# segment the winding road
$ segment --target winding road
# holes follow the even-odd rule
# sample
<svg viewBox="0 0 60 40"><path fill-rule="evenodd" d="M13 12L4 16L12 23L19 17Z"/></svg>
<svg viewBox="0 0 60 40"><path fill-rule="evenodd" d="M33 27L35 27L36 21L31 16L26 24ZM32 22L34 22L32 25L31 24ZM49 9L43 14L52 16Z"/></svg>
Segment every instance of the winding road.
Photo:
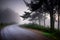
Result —
<svg viewBox="0 0 60 40"><path fill-rule="evenodd" d="M30 30L23 28L22 28L17 25L10 25L8 26L7 26L1 30L1 35L3 40L49 40L49 39L42 35L34 32Z"/></svg>

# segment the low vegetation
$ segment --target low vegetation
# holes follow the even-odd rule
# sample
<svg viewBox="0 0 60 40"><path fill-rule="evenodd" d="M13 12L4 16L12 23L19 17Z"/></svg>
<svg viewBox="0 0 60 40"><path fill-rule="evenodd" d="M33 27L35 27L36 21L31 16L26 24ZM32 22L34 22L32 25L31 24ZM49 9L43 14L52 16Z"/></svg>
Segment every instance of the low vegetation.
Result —
<svg viewBox="0 0 60 40"><path fill-rule="evenodd" d="M14 23L0 23L0 29L4 28L5 26L13 24Z"/></svg>
<svg viewBox="0 0 60 40"><path fill-rule="evenodd" d="M58 35L60 35L60 31L56 29L53 30L55 31L51 30L53 31L52 33L49 27L45 27L40 25L34 24L24 24L23 27L34 29L38 30L43 32L43 36L44 34L45 36L54 40L60 40L60 36Z"/></svg>

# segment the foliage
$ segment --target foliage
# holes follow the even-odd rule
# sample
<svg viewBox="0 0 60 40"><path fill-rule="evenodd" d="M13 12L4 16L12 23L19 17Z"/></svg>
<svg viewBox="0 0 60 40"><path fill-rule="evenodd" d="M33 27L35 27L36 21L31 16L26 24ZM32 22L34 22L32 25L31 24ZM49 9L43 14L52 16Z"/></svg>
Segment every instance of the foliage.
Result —
<svg viewBox="0 0 60 40"><path fill-rule="evenodd" d="M54 22L55 18L54 20L54 14L55 14L57 10L56 9L58 5L58 10L60 8L59 3L60 5L59 1L60 2L59 0L34 0L32 1L30 2L32 3L27 3L29 2L23 1L25 2L27 7L29 7L29 10L32 12L40 11L40 13L43 12L41 13L45 12L49 12L50 14L50 27L53 32L54 28ZM41 10L38 10L39 9Z"/></svg>
<svg viewBox="0 0 60 40"><path fill-rule="evenodd" d="M54 29L54 33L53 31L52 33L49 27L45 27L41 25L33 24L24 24L23 26L27 28L30 28L38 30L43 32L43 36L44 34L45 36L54 40L60 40L60 31L56 29Z"/></svg>

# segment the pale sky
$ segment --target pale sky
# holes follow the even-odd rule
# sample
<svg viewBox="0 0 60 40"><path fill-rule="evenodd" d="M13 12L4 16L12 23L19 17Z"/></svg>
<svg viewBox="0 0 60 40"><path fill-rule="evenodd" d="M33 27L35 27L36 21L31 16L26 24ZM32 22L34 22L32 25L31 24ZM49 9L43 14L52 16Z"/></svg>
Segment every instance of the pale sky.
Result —
<svg viewBox="0 0 60 40"><path fill-rule="evenodd" d="M24 14L24 10L25 11L28 9L23 1L24 0L0 0L0 4L1 6L0 7L3 8L9 8L20 14L20 15ZM25 0L27 1L29 0Z"/></svg>
<svg viewBox="0 0 60 40"><path fill-rule="evenodd" d="M0 0L0 8L7 9L5 8L10 8L11 9L20 15L23 15L25 10L26 12L28 8L23 1L24 0ZM22 18L20 18L20 23L29 23L29 21L25 20L24 22ZM30 2L30 0L27 0L25 1Z"/></svg>

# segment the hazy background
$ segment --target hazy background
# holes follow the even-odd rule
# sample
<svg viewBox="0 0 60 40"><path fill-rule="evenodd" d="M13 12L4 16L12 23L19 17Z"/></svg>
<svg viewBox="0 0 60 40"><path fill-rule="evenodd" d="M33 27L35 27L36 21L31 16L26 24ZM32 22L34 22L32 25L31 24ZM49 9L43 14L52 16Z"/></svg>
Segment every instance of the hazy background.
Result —
<svg viewBox="0 0 60 40"><path fill-rule="evenodd" d="M1 14L0 12L1 17L0 15L0 22L14 22L12 21L17 22L20 24L28 23L31 22L27 20L29 19L23 21L23 18L19 17L24 14L24 11L27 11L28 7L26 7L25 2L24 4L23 0L0 0L0 10L4 10L8 8L14 12L8 13L3 13ZM50 22L49 18L50 19L48 14L48 18L46 20L46 26L49 26L50 25L49 21ZM57 21L55 24L56 28L57 26ZM28 2L30 2L30 0L25 0ZM43 24L43 21L41 21L41 24ZM11 17L8 16L9 14L10 16Z"/></svg>
<svg viewBox="0 0 60 40"><path fill-rule="evenodd" d="M0 8L2 10L3 9L3 10L9 8L14 11L15 13L19 14L17 18L20 20L19 23L23 24L22 23L28 23L29 21L26 20L24 22L23 19L20 17L20 15L23 15L25 10L26 11L27 9L26 5L24 3L23 0L0 0ZM5 21L5 18L2 17L2 20L4 20ZM30 0L25 0L29 2ZM8 16L10 13L7 13ZM3 15L6 16L5 13ZM13 18L15 17L13 14ZM8 20L10 20L9 18ZM16 14L15 14L16 15ZM1 17L1 16L0 16ZM14 19L13 19L14 20Z"/></svg>

